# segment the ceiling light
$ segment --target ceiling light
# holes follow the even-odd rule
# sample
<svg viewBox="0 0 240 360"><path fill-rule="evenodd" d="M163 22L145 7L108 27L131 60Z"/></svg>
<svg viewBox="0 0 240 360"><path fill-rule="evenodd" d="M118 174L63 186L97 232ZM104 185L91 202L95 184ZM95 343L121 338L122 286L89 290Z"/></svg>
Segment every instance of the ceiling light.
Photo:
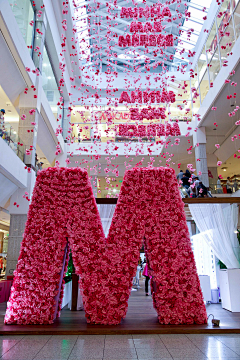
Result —
<svg viewBox="0 0 240 360"><path fill-rule="evenodd" d="M227 167L223 167L221 168L223 171L227 171Z"/></svg>

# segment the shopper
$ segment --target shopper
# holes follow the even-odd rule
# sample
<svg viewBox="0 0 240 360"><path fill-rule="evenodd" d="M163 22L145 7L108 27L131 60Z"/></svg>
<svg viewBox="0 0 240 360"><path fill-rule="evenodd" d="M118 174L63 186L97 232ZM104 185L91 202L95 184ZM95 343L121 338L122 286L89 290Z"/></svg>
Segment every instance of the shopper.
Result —
<svg viewBox="0 0 240 360"><path fill-rule="evenodd" d="M187 169L186 168L185 176L189 178L191 177L191 172Z"/></svg>
<svg viewBox="0 0 240 360"><path fill-rule="evenodd" d="M217 185L217 193L219 194L223 193L221 182L221 178L219 177L218 176Z"/></svg>
<svg viewBox="0 0 240 360"><path fill-rule="evenodd" d="M3 258L4 257L0 256L0 275L1 275L3 267Z"/></svg>
<svg viewBox="0 0 240 360"><path fill-rule="evenodd" d="M232 191L230 180L230 177L227 177L227 183L226 187L227 189L227 193L230 193L231 195Z"/></svg>
<svg viewBox="0 0 240 360"><path fill-rule="evenodd" d="M4 124L5 124L4 120L5 110L3 109L1 109L0 114L0 137L3 137L4 131Z"/></svg>
<svg viewBox="0 0 240 360"><path fill-rule="evenodd" d="M4 125L4 121L5 111L6 110L2 109L1 108L0 113L1 125L3 123Z"/></svg>
<svg viewBox="0 0 240 360"><path fill-rule="evenodd" d="M198 193L198 197L208 197L208 191L207 189L203 184L201 180L199 183L199 186L197 188Z"/></svg>
<svg viewBox="0 0 240 360"><path fill-rule="evenodd" d="M182 169L181 171L180 169L180 171L177 176L177 180L180 181L178 180L182 180L183 174L184 174Z"/></svg>
<svg viewBox="0 0 240 360"><path fill-rule="evenodd" d="M6 268L7 260L5 256L3 259L3 272L7 271L6 270Z"/></svg>
<svg viewBox="0 0 240 360"><path fill-rule="evenodd" d="M147 262L143 271L143 276L145 276L145 295L148 296L149 296L148 288L150 277L148 273L148 265Z"/></svg>
<svg viewBox="0 0 240 360"><path fill-rule="evenodd" d="M36 152L35 154L35 169L37 166L38 160L38 156Z"/></svg>
<svg viewBox="0 0 240 360"><path fill-rule="evenodd" d="M190 183L189 181L190 177L191 176L186 176L189 174L184 173L181 182L182 180L182 186L187 190L189 189Z"/></svg>
<svg viewBox="0 0 240 360"><path fill-rule="evenodd" d="M233 188L234 192L238 191L238 185L237 178L235 177L233 185Z"/></svg>

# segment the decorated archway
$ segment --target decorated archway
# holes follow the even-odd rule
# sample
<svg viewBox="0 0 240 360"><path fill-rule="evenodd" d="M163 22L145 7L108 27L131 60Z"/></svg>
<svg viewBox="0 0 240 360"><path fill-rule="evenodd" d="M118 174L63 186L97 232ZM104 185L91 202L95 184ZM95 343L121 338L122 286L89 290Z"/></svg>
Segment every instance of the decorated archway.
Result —
<svg viewBox="0 0 240 360"><path fill-rule="evenodd" d="M59 312L63 293L63 264L70 245L76 271L80 276L80 285L82 292L87 322L94 324L119 324L126 315L129 297L143 239L148 252L148 259L154 281L153 302L160 324L206 324L207 317L190 241L184 210L174 171L170 168L135 168L126 172L110 228L108 237L105 238L100 217L87 172L79 168L60 168L54 167L41 171L37 179L32 198L17 267L5 318L7 324L51 324Z"/></svg>

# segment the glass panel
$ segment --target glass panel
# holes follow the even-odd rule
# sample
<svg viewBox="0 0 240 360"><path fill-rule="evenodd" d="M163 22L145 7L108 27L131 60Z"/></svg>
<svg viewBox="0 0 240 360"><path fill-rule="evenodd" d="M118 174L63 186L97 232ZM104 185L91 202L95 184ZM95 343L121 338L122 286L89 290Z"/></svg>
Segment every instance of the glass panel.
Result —
<svg viewBox="0 0 240 360"><path fill-rule="evenodd" d="M200 107L200 96L197 96L199 97L193 99L193 114L197 114ZM199 88L197 93L199 94Z"/></svg>
<svg viewBox="0 0 240 360"><path fill-rule="evenodd" d="M171 120L175 120L177 119L183 121L191 120L192 118L192 106L191 101L177 101L173 104L171 104L170 108L171 114L170 116Z"/></svg>
<svg viewBox="0 0 240 360"><path fill-rule="evenodd" d="M42 79L43 89L44 91L51 108L54 115L57 120L58 114L58 107L57 102L58 104L61 95L60 94L56 80L53 71L45 46L44 45L43 58Z"/></svg>
<svg viewBox="0 0 240 360"><path fill-rule="evenodd" d="M31 46L32 45L33 35L33 26L30 25L30 21L34 20L34 13L32 5L30 0L8 0L10 4L11 8L16 20L23 37L27 46ZM30 50L29 48L30 52L31 54L31 48Z"/></svg>
<svg viewBox="0 0 240 360"><path fill-rule="evenodd" d="M228 36L225 35L221 40L219 44L220 44L221 61L223 65L223 62L228 58L227 54L231 52L231 50L235 44L235 39L233 25L233 21L231 20L228 27L226 29L225 34L230 35Z"/></svg>
<svg viewBox="0 0 240 360"><path fill-rule="evenodd" d="M195 87L195 89L198 85L198 78L197 69L197 65L196 67L193 74L191 75L194 77L191 77L191 88Z"/></svg>
<svg viewBox="0 0 240 360"><path fill-rule="evenodd" d="M209 84L208 75L207 71L206 71L200 84L200 89L201 99L201 103L203 103L203 101L209 90Z"/></svg>
<svg viewBox="0 0 240 360"><path fill-rule="evenodd" d="M219 53L218 48L217 48L209 64L209 70L210 82L213 82L217 76L220 70L220 66Z"/></svg>
<svg viewBox="0 0 240 360"><path fill-rule="evenodd" d="M219 17L217 17L217 23L218 29L219 31L223 30L224 32L224 25L227 24L231 15L231 5L230 0L225 0L220 9L219 13Z"/></svg>
<svg viewBox="0 0 240 360"><path fill-rule="evenodd" d="M207 67L206 55L205 48L206 47L204 47L201 55L198 61L198 70L199 78L199 82L201 82L201 80L204 74Z"/></svg>
<svg viewBox="0 0 240 360"><path fill-rule="evenodd" d="M240 2L236 8L234 15L235 29L236 33L236 37L238 38L240 33Z"/></svg>
<svg viewBox="0 0 240 360"><path fill-rule="evenodd" d="M10 124L4 121L1 121L0 124L0 136L14 152L24 163L24 158L25 146L22 142L17 133Z"/></svg>
<svg viewBox="0 0 240 360"><path fill-rule="evenodd" d="M216 28L215 22L214 24L207 40L206 45L208 61L208 63L217 47L218 39L217 41Z"/></svg>
<svg viewBox="0 0 240 360"><path fill-rule="evenodd" d="M239 2L239 0L232 0L232 9L234 10L236 6Z"/></svg>
<svg viewBox="0 0 240 360"><path fill-rule="evenodd" d="M177 82L176 82L174 86L174 89L178 91L176 98L180 100L187 100L191 99L190 88L190 82L189 80L183 81L184 80ZM171 83L170 86L171 87ZM173 89L169 89L171 90Z"/></svg>

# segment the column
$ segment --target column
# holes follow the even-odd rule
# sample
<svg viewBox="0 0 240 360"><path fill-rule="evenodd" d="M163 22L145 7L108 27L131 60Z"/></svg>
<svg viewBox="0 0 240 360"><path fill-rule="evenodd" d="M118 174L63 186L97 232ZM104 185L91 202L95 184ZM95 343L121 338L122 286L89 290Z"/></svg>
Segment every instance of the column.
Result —
<svg viewBox="0 0 240 360"><path fill-rule="evenodd" d="M25 228L25 224L27 220L27 215L29 207L29 202L22 196L27 192L31 194L35 183L36 177L34 171L28 174L28 185L26 189L18 189L11 197L9 209L10 217L10 224L8 245L7 260L7 266L6 273L5 277L9 276L13 276L13 272L16 268L20 251L20 248ZM15 207L14 203L18 203L19 207Z"/></svg>
<svg viewBox="0 0 240 360"><path fill-rule="evenodd" d="M20 251L20 248L23 237L24 230L25 228L25 224L27 220L27 214L11 214L10 217L10 223L9 238L8 243L7 262L7 266L6 273L5 277L9 276L13 276L13 273L16 268L17 263Z"/></svg>
<svg viewBox="0 0 240 360"><path fill-rule="evenodd" d="M4 252L3 251L3 246L4 232L0 231L0 253Z"/></svg>
<svg viewBox="0 0 240 360"><path fill-rule="evenodd" d="M62 134L63 136L64 142L70 142L67 139L70 134L68 133L69 129L69 122L71 118L71 117L67 116L70 114L69 108L70 106L70 102L68 101L64 101L63 114L62 128L63 130Z"/></svg>
<svg viewBox="0 0 240 360"><path fill-rule="evenodd" d="M39 76L36 81L36 91L29 89L27 94L24 93L20 94L19 106L20 110L20 116L18 128L18 133L20 140L24 145L24 161L27 166L35 170L35 159L37 140L38 122L40 111L40 98L34 98L34 94L38 96L39 83L42 83ZM34 147L30 155L26 154L26 149L30 150L30 146Z"/></svg>
<svg viewBox="0 0 240 360"><path fill-rule="evenodd" d="M20 112L20 116L18 132L21 141L24 145L25 158L24 159L25 164L29 167L36 169L36 164L35 160L37 140L38 122L40 111L41 106L42 78L40 74L36 79L35 89L28 89L27 94L23 92L20 96L19 104ZM34 49L39 48L38 52L33 51L33 59L35 67L39 69L40 73L42 72L43 55L46 32L47 23L46 14L42 8L43 13L40 18L36 16L35 24L34 45L33 44ZM30 146L34 147L30 155L26 155L26 149L30 149ZM38 0L38 1L39 8L42 2ZM26 120L22 120L24 116Z"/></svg>
<svg viewBox="0 0 240 360"><path fill-rule="evenodd" d="M210 187L214 189L217 183L218 177L218 172L217 167L208 167L209 173L209 183Z"/></svg>
<svg viewBox="0 0 240 360"><path fill-rule="evenodd" d="M201 172L201 174L199 178L206 187L209 187L208 169L207 164L206 144L206 140L205 127L200 127L193 135L193 143L195 150L195 157L197 173Z"/></svg>

